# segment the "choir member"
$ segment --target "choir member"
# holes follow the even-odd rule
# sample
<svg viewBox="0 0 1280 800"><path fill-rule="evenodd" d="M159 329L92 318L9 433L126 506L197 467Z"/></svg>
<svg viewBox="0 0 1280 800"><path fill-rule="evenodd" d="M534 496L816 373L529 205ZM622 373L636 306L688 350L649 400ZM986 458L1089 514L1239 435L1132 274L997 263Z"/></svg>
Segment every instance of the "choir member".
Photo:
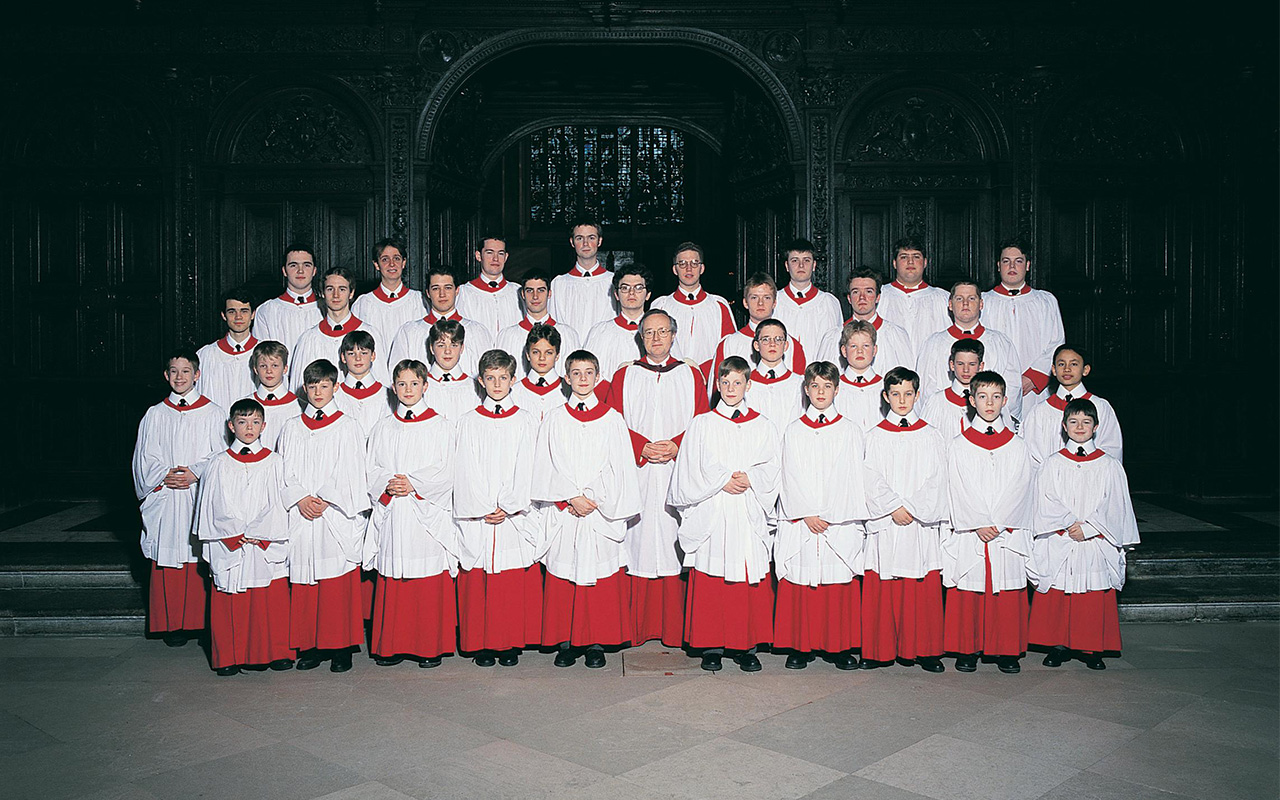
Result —
<svg viewBox="0 0 1280 800"><path fill-rule="evenodd" d="M263 303L256 310L253 329L253 337L261 341L274 340L282 343L292 352L300 336L319 323L321 316L313 284L316 274L314 251L309 245L291 244L285 250L282 270L286 283L285 290L282 294Z"/></svg>
<svg viewBox="0 0 1280 800"><path fill-rule="evenodd" d="M476 278L460 286L457 295L457 305L459 313L480 323L493 339L504 329L521 321L520 292L516 285L506 280L503 273L508 256L506 237L487 233L478 238L474 256L479 265L480 273Z"/></svg>
<svg viewBox="0 0 1280 800"><path fill-rule="evenodd" d="M777 287L772 277L764 273L755 273L747 279L744 289L743 302L748 314L748 322L743 327L723 338L718 345L709 370L703 370L708 379L710 393L714 391L718 382L710 377L718 374L719 366L726 357L735 356L750 361L754 356L754 338L759 324L774 317L777 294ZM805 349L792 335L789 339L788 350L790 354L789 369L793 372L802 375L807 364Z"/></svg>
<svg viewBox="0 0 1280 800"><path fill-rule="evenodd" d="M302 387L302 373L306 366L317 360L325 360L335 365L340 362L339 351L344 337L349 333L362 330L370 334L376 342L383 336L378 329L353 314L351 310L351 302L355 292L354 275L346 268L334 267L326 271L321 284L325 314L316 325L303 333L292 348L290 386L296 391ZM385 383L386 379L381 365L375 364L374 373L377 379Z"/></svg>
<svg viewBox="0 0 1280 800"><path fill-rule="evenodd" d="M573 268L567 273L554 278L551 284L550 312L553 317L569 325L576 331L585 335L598 323L609 321L615 316L613 301L616 279L599 261L599 249L603 242L602 229L598 222L586 218L575 221L571 228L569 244L574 250L576 258Z"/></svg>
<svg viewBox="0 0 1280 800"><path fill-rule="evenodd" d="M670 295L660 297L654 301L652 307L666 311L675 322L678 329L677 349L707 374L717 346L723 337L732 333L737 329L728 301L722 297L707 293L700 284L706 268L703 247L693 242L683 242L675 247L672 270L678 281L677 289Z"/></svg>
<svg viewBox="0 0 1280 800"><path fill-rule="evenodd" d="M1080 347L1065 344L1057 347L1052 355L1052 375L1046 402L1032 406L1023 422L1021 432L1030 449L1033 460L1038 465L1043 464L1064 445L1061 416L1068 403L1076 399L1089 399L1094 405L1099 419L1095 435L1097 445L1118 462L1123 462L1123 436L1114 410L1108 401L1088 391L1082 381L1092 372L1088 354Z"/></svg>
<svg viewBox="0 0 1280 800"><path fill-rule="evenodd" d="M356 298L352 306L352 314L388 337L393 336L404 324L422 317L426 313L421 294L407 285L404 280L408 266L408 251L404 242L396 236L379 240L372 246L372 258L374 267L380 279L373 291L362 294ZM389 345L389 340L382 342L384 348Z"/></svg>
<svg viewBox="0 0 1280 800"><path fill-rule="evenodd" d="M276 450L285 422L300 415L301 409L298 397L284 384L288 372L289 352L285 345L274 340L262 341L254 348L251 358L253 373L258 386L250 397L263 406L265 425L260 439L266 448Z"/></svg>
<svg viewBox="0 0 1280 800"><path fill-rule="evenodd" d="M948 360L948 369L952 377L950 385L925 397L920 405L919 415L938 429L945 438L949 439L959 434L969 425L972 414L970 399L972 392L971 384L975 376L984 369L985 346L980 339L960 339L953 342ZM1006 425L1011 425L1007 407L1002 413Z"/></svg>
<svg viewBox="0 0 1280 800"><path fill-rule="evenodd" d="M480 354L492 348L493 336L486 327L477 321L462 316L456 306L457 292L457 272L450 266L436 265L427 272L427 286L425 293L429 306L428 312L424 317L404 324L394 336L389 353L389 363L394 364L406 359L429 363L430 359L427 347L427 338L432 327L437 321L448 320L458 322L466 329L468 340L471 346L462 363L463 372L474 375Z"/></svg>
<svg viewBox="0 0 1280 800"><path fill-rule="evenodd" d="M757 363L750 377L750 399L751 407L771 420L781 433L789 423L801 416L804 410L804 374L791 371L789 367L788 351L791 340L786 326L779 319L773 318L764 321L757 325L753 343L754 357Z"/></svg>
<svg viewBox="0 0 1280 800"><path fill-rule="evenodd" d="M828 334L841 328L842 313L839 300L836 296L813 285L814 272L817 266L813 244L805 239L796 239L787 245L785 252L785 267L791 279L777 296L777 306L772 315L786 324L792 335L812 354L817 352L822 341Z"/></svg>
<svg viewBox="0 0 1280 800"><path fill-rule="evenodd" d="M1029 287L1026 276L1031 266L1030 248L1022 240L1014 239L1001 243L997 265L1000 280L993 289L983 293L984 314L992 326L1006 334L1013 342L1021 375L1020 391L1026 398L1023 404L1029 407L1039 395L1044 393L1048 386L1053 350L1064 342L1064 327L1057 300L1049 291Z"/></svg>
<svg viewBox="0 0 1280 800"><path fill-rule="evenodd" d="M948 313L948 293L943 289L929 285L923 278L928 262L924 243L912 237L905 237L894 243L892 265L896 279L884 286L878 307L880 313L885 319L902 327L907 331L913 355L918 358L919 349L932 334L946 329L951 323Z"/></svg>
<svg viewBox="0 0 1280 800"><path fill-rule="evenodd" d="M885 418L882 408L883 377L874 366L878 357L878 331L873 324L862 320L855 320L844 326L839 347L842 359L847 365L840 376L841 391L836 396L835 405L839 413L855 422L863 432L871 430Z"/></svg>
<svg viewBox="0 0 1280 800"><path fill-rule="evenodd" d="M375 339L366 331L359 330L348 333L343 337L339 350L339 357L345 374L335 396L338 408L358 421L366 439L375 424L381 419L391 415L387 387L373 375L373 368L377 358Z"/></svg>
<svg viewBox="0 0 1280 800"><path fill-rule="evenodd" d="M449 421L456 423L461 416L475 407L479 399L475 378L464 370L462 364L467 347L468 331L460 322L446 319L435 323L429 331L427 343L432 361L426 384L427 401L435 411Z"/></svg>
<svg viewBox="0 0 1280 800"><path fill-rule="evenodd" d="M517 377L521 378L529 372L526 350L527 338L533 327L539 324L550 326L558 331L562 346L558 348L558 354L566 354L579 348L581 340L578 332L571 327L552 318L548 311L551 284L546 272L540 269L533 269L525 274L520 292L525 311L523 318L502 330L497 337L496 347L505 351L514 357L517 363Z"/></svg>
<svg viewBox="0 0 1280 800"><path fill-rule="evenodd" d="M816 358L834 363L843 368L849 366L842 353L844 330L852 322L863 321L873 325L876 331L876 372L883 375L896 366L910 366L915 364L915 356L907 331L899 325L884 319L878 312L883 279L879 271L864 267L855 271L849 278L847 296L852 312L842 327L829 331L818 346Z"/></svg>
<svg viewBox="0 0 1280 800"><path fill-rule="evenodd" d="M512 389L513 401L540 421L545 417L547 412L565 402L567 388L557 371L562 342L561 333L562 327L538 323L533 325L527 335L523 350L524 359L529 366L529 371Z"/></svg>
<svg viewBox="0 0 1280 800"><path fill-rule="evenodd" d="M220 315L226 326L225 335L199 349L197 353L201 366L200 392L221 408L228 409L232 403L251 394L254 390L253 373L250 365L251 355L259 341L250 333L255 314L252 294L240 287L223 295Z"/></svg>
<svg viewBox="0 0 1280 800"><path fill-rule="evenodd" d="M641 349L637 339L639 320L644 315L647 302L651 295L650 288L653 282L653 276L643 264L632 263L613 272L614 296L619 305L619 314L613 318L596 324L587 333L585 348L599 359L602 379L608 379L622 366L637 360L641 357Z"/></svg>

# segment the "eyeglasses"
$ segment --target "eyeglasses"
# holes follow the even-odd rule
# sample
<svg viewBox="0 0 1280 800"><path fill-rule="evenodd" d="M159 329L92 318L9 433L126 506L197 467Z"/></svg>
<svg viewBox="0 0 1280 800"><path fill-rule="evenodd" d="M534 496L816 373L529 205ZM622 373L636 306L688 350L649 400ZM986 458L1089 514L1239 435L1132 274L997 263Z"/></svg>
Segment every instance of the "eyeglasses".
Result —
<svg viewBox="0 0 1280 800"><path fill-rule="evenodd" d="M770 344L777 345L785 343L788 341L788 337L784 336L776 336L772 337L761 337L757 340L763 344Z"/></svg>
<svg viewBox="0 0 1280 800"><path fill-rule="evenodd" d="M644 331L642 333L643 338L652 339L664 338L671 335L672 331L668 328L661 328L657 329L652 329Z"/></svg>
<svg viewBox="0 0 1280 800"><path fill-rule="evenodd" d="M675 266L682 268L691 267L698 267L703 265L702 260L680 260L675 262Z"/></svg>
<svg viewBox="0 0 1280 800"><path fill-rule="evenodd" d="M618 291L622 293L642 293L647 290L647 286L645 284L625 285L626 284L618 286Z"/></svg>
<svg viewBox="0 0 1280 800"><path fill-rule="evenodd" d="M402 263L406 260L402 256L398 255L392 256L383 256L378 259L379 263Z"/></svg>

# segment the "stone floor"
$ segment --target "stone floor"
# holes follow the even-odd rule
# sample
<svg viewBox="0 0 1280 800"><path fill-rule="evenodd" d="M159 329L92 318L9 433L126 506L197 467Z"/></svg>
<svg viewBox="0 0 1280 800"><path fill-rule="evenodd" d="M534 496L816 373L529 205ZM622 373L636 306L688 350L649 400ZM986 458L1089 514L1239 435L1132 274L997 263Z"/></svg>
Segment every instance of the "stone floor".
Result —
<svg viewBox="0 0 1280 800"><path fill-rule="evenodd" d="M1005 676L986 664L975 674L928 675L915 668L843 673L820 661L802 672L785 671L780 656L765 655L762 673L701 673L685 658L652 645L611 658L605 670L555 669L548 654L527 656L518 667L482 669L454 657L435 670L377 667L360 657L352 673L259 673L217 679L196 644L172 651L153 639L0 638L0 770L3 798L163 798L383 800L394 798L649 798L925 798L975 800L1071 798L1251 800L1280 796L1277 750L1278 623L1125 625L1125 655L1098 674L1073 661L1053 671L1029 656L1020 675Z"/></svg>

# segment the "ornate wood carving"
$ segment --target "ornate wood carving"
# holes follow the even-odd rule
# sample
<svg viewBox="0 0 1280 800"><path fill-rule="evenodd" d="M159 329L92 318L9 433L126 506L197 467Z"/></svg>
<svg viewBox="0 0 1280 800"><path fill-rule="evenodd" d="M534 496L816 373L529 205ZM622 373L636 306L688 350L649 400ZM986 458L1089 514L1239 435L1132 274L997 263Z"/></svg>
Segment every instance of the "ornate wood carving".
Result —
<svg viewBox="0 0 1280 800"><path fill-rule="evenodd" d="M326 95L316 91L302 90L258 110L241 128L231 152L231 163L250 164L287 164L320 163L367 164L373 160L373 150L366 131L353 115Z"/></svg>
<svg viewBox="0 0 1280 800"><path fill-rule="evenodd" d="M410 153L409 134L410 120L407 114L394 114L390 122L390 139L388 165L389 175L389 201L390 223L392 231L398 235L403 235L408 227L408 217L410 201Z"/></svg>
<svg viewBox="0 0 1280 800"><path fill-rule="evenodd" d="M930 93L905 91L891 93L855 121L847 137L850 160L865 162L978 162L984 159L983 145L972 124L955 104L942 96Z"/></svg>
<svg viewBox="0 0 1280 800"><path fill-rule="evenodd" d="M1082 162L1149 163L1181 160L1184 154L1175 126L1168 113L1150 103L1135 99L1089 94L1065 114L1047 126L1046 159L1062 162Z"/></svg>

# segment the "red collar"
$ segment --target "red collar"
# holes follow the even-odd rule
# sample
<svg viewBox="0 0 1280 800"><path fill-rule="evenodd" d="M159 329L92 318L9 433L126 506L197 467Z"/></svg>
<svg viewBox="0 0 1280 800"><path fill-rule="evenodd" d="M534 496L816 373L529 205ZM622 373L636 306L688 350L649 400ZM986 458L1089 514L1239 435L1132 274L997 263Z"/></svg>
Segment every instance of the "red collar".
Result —
<svg viewBox="0 0 1280 800"><path fill-rule="evenodd" d="M600 419L606 414L609 409L608 405L597 398L597 404L592 408L580 412L576 407L576 401L572 398L564 405L571 416L581 422L588 422Z"/></svg>
<svg viewBox="0 0 1280 800"><path fill-rule="evenodd" d="M464 371L462 374L456 377L450 377L449 383L464 383L470 378ZM428 379L438 383L444 383L443 377L437 377L432 373L428 372Z"/></svg>
<svg viewBox="0 0 1280 800"><path fill-rule="evenodd" d="M398 410L394 413L395 418L402 423L411 424L432 418L437 416L437 412L432 408L428 408L426 411L419 415L417 415L412 419L407 419L401 416Z"/></svg>
<svg viewBox="0 0 1280 800"><path fill-rule="evenodd" d="M744 423L755 419L760 416L758 411L749 408L747 412L738 418L734 419L721 413L718 409L713 412L725 419L737 424Z"/></svg>
<svg viewBox="0 0 1280 800"><path fill-rule="evenodd" d="M219 348L228 355L237 356L247 355L251 353L254 347L258 344L258 340L251 335L241 346L243 350L236 352L228 342L226 336L221 337L217 343Z"/></svg>
<svg viewBox="0 0 1280 800"><path fill-rule="evenodd" d="M558 389L562 383L559 377L543 386L539 386L527 376L521 380L526 389L540 396L544 396Z"/></svg>
<svg viewBox="0 0 1280 800"><path fill-rule="evenodd" d="M311 430L318 430L328 426L344 415L342 411L336 411L330 414L327 414L323 420L316 420L311 416L309 416L305 413L301 415L301 419L306 426Z"/></svg>
<svg viewBox="0 0 1280 800"><path fill-rule="evenodd" d="M316 303L317 298L313 291L304 298L302 303L298 303L295 299L295 296L286 291L276 299L278 299L290 305L298 306Z"/></svg>
<svg viewBox="0 0 1280 800"><path fill-rule="evenodd" d="M580 266L575 263L574 267L570 271L569 275L573 277L594 277L604 274L606 270L604 268L598 261L596 267L590 272L583 272Z"/></svg>
<svg viewBox="0 0 1280 800"><path fill-rule="evenodd" d="M290 403L296 403L297 397L290 391L286 390L285 394L274 400L267 400L258 396L256 392L252 398L264 406L269 407L281 406Z"/></svg>
<svg viewBox="0 0 1280 800"><path fill-rule="evenodd" d="M340 384L341 390L346 394L357 399L362 400L369 398L375 394L383 388L381 383L375 380L372 384L362 389L358 389L348 386L345 382Z"/></svg>
<svg viewBox="0 0 1280 800"><path fill-rule="evenodd" d="M927 422L919 417L916 422L905 428L891 423L886 419L880 421L876 427L892 432L911 432L926 427Z"/></svg>
<svg viewBox="0 0 1280 800"><path fill-rule="evenodd" d="M871 322L872 325L878 332L881 328L884 321L882 317L877 313L876 317ZM860 320L857 320L856 315L852 315L845 320L843 324L847 325Z"/></svg>
<svg viewBox="0 0 1280 800"><path fill-rule="evenodd" d="M532 322L526 317L522 318L519 324L520 327L527 332L532 330L532 326L535 324L545 324L553 327L556 325L556 321L549 315L544 320L537 323Z"/></svg>
<svg viewBox="0 0 1280 800"><path fill-rule="evenodd" d="M962 394L957 394L949 385L945 390L944 395L948 401L954 405L963 407L967 406L966 400Z"/></svg>
<svg viewBox="0 0 1280 800"><path fill-rule="evenodd" d="M1064 447L1059 452L1074 462L1081 463L1093 461L1104 455L1104 451L1100 449L1096 449L1091 453L1085 456L1081 456Z"/></svg>
<svg viewBox="0 0 1280 800"><path fill-rule="evenodd" d="M437 316L433 310L423 317L423 321L429 324L434 324L442 319ZM451 315L444 319L461 322L462 318L455 308Z"/></svg>
<svg viewBox="0 0 1280 800"><path fill-rule="evenodd" d="M327 317L323 317L319 325L321 332L328 336L335 338L339 338L350 332L360 329L363 322L352 313L343 323L340 323L341 331L332 326Z"/></svg>
<svg viewBox="0 0 1280 800"><path fill-rule="evenodd" d="M267 448L263 447L256 453L251 453L248 455L243 455L229 447L226 452L233 458L239 462L244 463L255 463L261 461L271 454L271 450Z"/></svg>
<svg viewBox="0 0 1280 800"><path fill-rule="evenodd" d="M737 332L743 335L750 337L754 337L755 332L755 328L748 322L741 328Z"/></svg>
<svg viewBox="0 0 1280 800"><path fill-rule="evenodd" d="M819 293L819 289L811 284L810 288L803 295L796 295L793 291L789 282L783 290L792 300L798 304L802 305L816 298Z"/></svg>
<svg viewBox="0 0 1280 800"><path fill-rule="evenodd" d="M870 379L862 383L858 383L850 379L843 373L841 375L841 382L855 387L856 388L864 388L872 386L882 381L882 376L876 374Z"/></svg>
<svg viewBox="0 0 1280 800"><path fill-rule="evenodd" d="M908 288L896 279L889 284L892 286L907 294L910 294L930 287L923 279L916 287Z"/></svg>
<svg viewBox="0 0 1280 800"><path fill-rule="evenodd" d="M489 293L495 293L506 287L508 282L505 278L498 282L498 286L490 286L488 282L481 277L477 277L468 283L473 287Z"/></svg>
<svg viewBox="0 0 1280 800"><path fill-rule="evenodd" d="M1025 283L1018 291L1016 295L1002 284L1004 283L998 283L994 289L995 292L1002 295L1011 297L1018 296L1025 296L1030 293L1031 287Z"/></svg>
<svg viewBox="0 0 1280 800"><path fill-rule="evenodd" d="M956 340L971 339L979 339L985 332L985 328L980 322L973 330L971 334L967 334L954 324L947 328L947 332Z"/></svg>
<svg viewBox="0 0 1280 800"><path fill-rule="evenodd" d="M410 292L409 287L402 282L400 289L397 292L397 297L391 299L380 282L373 291L374 296L384 303L392 303L400 300L407 296Z"/></svg>
<svg viewBox="0 0 1280 800"><path fill-rule="evenodd" d="M708 296L704 289L700 287L693 300L688 298L688 293L678 289L673 293L672 297L679 303L689 306L697 305L705 300Z"/></svg>
<svg viewBox="0 0 1280 800"><path fill-rule="evenodd" d="M627 320L620 314L614 318L614 321L617 326L629 331L634 331L638 330L638 322L631 322Z"/></svg>
<svg viewBox="0 0 1280 800"><path fill-rule="evenodd" d="M1013 431L1007 427L1000 431L989 435L974 425L963 430L962 435L972 443L988 450L994 450L1006 444L1014 438Z"/></svg>
<svg viewBox="0 0 1280 800"><path fill-rule="evenodd" d="M164 403L173 409L182 412L190 411L201 408L207 405L211 402L207 397L201 395L194 401L186 406L180 406L174 403L167 397L164 399Z"/></svg>
<svg viewBox="0 0 1280 800"><path fill-rule="evenodd" d="M634 365L647 370L658 373L662 373L669 372L683 362L669 355L667 361L660 365L655 365L650 362L644 357L634 362Z"/></svg>
<svg viewBox="0 0 1280 800"><path fill-rule="evenodd" d="M788 370L784 370L786 374L781 375L771 379L759 372L759 368L753 370L750 376L750 381L769 385L780 382L787 379L792 373Z"/></svg>
<svg viewBox="0 0 1280 800"><path fill-rule="evenodd" d="M1049 404L1060 411L1065 410L1068 401L1061 397L1056 392L1045 399ZM1087 391L1078 397L1073 397L1073 399L1089 399L1093 396L1091 392Z"/></svg>
<svg viewBox="0 0 1280 800"><path fill-rule="evenodd" d="M504 419L509 417L520 408L516 405L512 405L499 414L489 410L482 403L476 407L477 412L483 416L492 419Z"/></svg>
<svg viewBox="0 0 1280 800"><path fill-rule="evenodd" d="M828 419L824 422L819 422L810 418L807 414L801 416L800 419L809 427L813 429L819 429L833 424L843 417L837 412L836 417Z"/></svg>

